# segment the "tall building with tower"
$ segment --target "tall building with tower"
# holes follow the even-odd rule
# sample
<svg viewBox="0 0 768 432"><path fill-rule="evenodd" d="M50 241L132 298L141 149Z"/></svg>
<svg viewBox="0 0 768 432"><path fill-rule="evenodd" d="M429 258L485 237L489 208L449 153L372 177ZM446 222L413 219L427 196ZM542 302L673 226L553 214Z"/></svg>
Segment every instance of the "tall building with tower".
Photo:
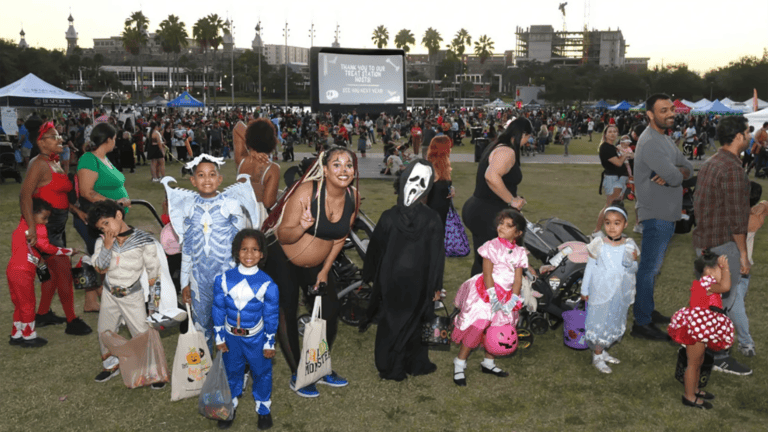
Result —
<svg viewBox="0 0 768 432"><path fill-rule="evenodd" d="M23 27L20 32L20 40L18 46L18 48L24 49L29 47L25 39L25 33L23 29Z"/></svg>
<svg viewBox="0 0 768 432"><path fill-rule="evenodd" d="M74 52L77 47L78 34L75 29L73 24L74 20L70 12L70 14L68 18L69 26L65 34L67 41L67 48L66 55L68 56L74 53Z"/></svg>
<svg viewBox="0 0 768 432"><path fill-rule="evenodd" d="M555 31L551 25L535 25L525 29L516 27L516 64L520 65L527 62L551 63L563 66L577 66L583 64L593 64L609 68L622 68L629 64L635 69L642 68L643 64L647 65L648 58L626 58L627 44L620 29L572 31Z"/></svg>

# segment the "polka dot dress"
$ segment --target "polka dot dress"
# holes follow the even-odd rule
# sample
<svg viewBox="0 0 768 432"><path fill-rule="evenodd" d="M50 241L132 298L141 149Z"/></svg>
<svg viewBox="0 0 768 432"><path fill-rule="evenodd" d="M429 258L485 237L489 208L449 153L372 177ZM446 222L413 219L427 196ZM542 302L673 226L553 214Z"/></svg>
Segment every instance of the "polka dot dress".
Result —
<svg viewBox="0 0 768 432"><path fill-rule="evenodd" d="M691 291L691 307L680 309L672 317L667 332L674 341L681 344L689 345L699 342L705 343L710 350L718 351L729 348L733 345L734 333L734 327L732 321L724 314L710 310L709 306L703 307L702 300L715 306L722 307L722 301L719 294L707 294L706 290L703 285L709 286L706 282L694 281ZM713 300L708 297L717 296Z"/></svg>

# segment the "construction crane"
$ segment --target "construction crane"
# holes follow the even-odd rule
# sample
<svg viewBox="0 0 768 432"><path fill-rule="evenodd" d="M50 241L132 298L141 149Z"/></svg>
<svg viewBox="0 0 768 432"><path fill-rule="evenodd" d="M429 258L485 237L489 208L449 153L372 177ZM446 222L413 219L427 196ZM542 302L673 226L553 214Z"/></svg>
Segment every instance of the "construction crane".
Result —
<svg viewBox="0 0 768 432"><path fill-rule="evenodd" d="M566 13L565 8L568 4L569 3L565 2L559 4L558 8L561 12L562 13L563 27L563 32L566 32Z"/></svg>
<svg viewBox="0 0 768 432"><path fill-rule="evenodd" d="M590 43L590 34L589 30L590 12L590 0L585 0L584 9L584 16L583 39L583 51L582 64L588 63Z"/></svg>

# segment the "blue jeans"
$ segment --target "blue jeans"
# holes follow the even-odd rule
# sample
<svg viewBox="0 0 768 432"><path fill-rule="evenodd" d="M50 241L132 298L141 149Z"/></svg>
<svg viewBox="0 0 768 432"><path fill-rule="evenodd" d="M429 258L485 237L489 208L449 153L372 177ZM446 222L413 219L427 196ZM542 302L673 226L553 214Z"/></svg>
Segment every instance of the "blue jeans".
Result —
<svg viewBox="0 0 768 432"><path fill-rule="evenodd" d="M642 220L643 228L640 261L636 278L636 296L633 308L634 320L636 325L645 325L651 323L651 315L655 308L653 296L656 277L661 269L668 245L674 233L675 222L656 219Z"/></svg>
<svg viewBox="0 0 768 432"><path fill-rule="evenodd" d="M738 341L740 345L754 345L754 341L750 334L749 327L749 322L745 308L745 298L748 291L750 279L750 275L742 275L735 292L736 296L731 310L729 316L733 322L736 330Z"/></svg>

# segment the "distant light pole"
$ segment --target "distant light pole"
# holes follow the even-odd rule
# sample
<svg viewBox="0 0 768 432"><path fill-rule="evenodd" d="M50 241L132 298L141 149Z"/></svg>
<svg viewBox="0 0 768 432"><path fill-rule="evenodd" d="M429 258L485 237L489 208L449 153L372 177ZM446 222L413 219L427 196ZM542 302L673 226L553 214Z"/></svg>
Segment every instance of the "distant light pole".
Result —
<svg viewBox="0 0 768 432"><path fill-rule="evenodd" d="M259 106L261 109L262 101L262 93L261 70L261 58L263 51L263 41L261 37L261 31L262 29L260 19L255 29L257 33L259 42L258 64L259 68L258 75L258 83L259 87L258 91L259 95Z"/></svg>
<svg viewBox="0 0 768 432"><path fill-rule="evenodd" d="M234 22L232 19L230 22L230 35L232 43L231 44L231 78L230 82L231 92L231 97L232 105L234 108L234 77L234 36L233 32L234 26Z"/></svg>
<svg viewBox="0 0 768 432"><path fill-rule="evenodd" d="M285 104L285 109L287 113L288 107L288 47L287 43L289 32L287 21L286 21L283 33L284 37L284 49L285 71L285 98L284 96Z"/></svg>
<svg viewBox="0 0 768 432"><path fill-rule="evenodd" d="M312 23L310 29L309 28L309 32L310 42L311 40L310 46L313 47L313 40L316 33L314 23Z"/></svg>

